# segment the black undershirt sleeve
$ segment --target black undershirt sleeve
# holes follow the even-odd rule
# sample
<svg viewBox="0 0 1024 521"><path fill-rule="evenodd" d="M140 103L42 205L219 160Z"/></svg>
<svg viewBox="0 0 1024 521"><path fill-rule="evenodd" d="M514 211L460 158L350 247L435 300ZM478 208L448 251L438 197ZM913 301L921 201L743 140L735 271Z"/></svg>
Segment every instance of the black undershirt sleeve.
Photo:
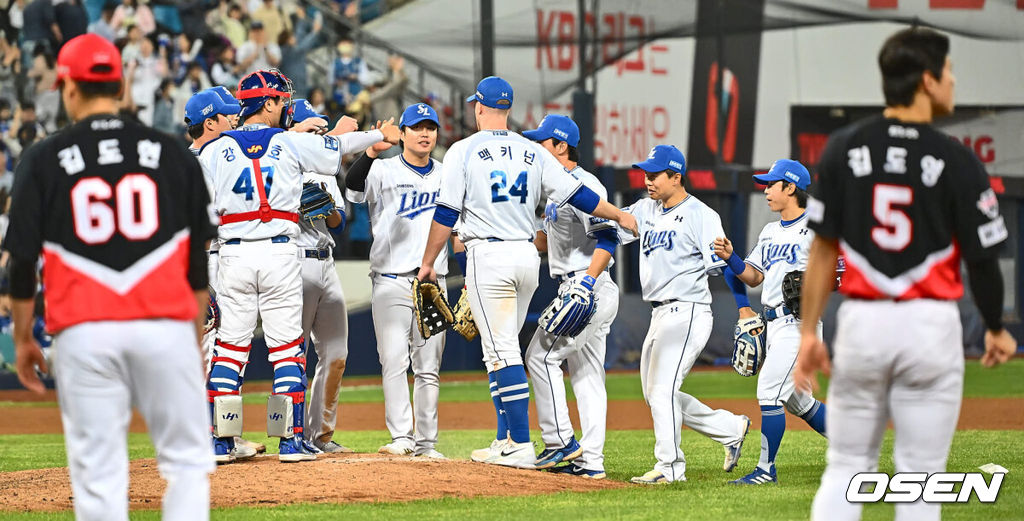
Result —
<svg viewBox="0 0 1024 521"><path fill-rule="evenodd" d="M987 329L991 331L998 331L1003 328L1002 319L1002 313L1004 294L1003 278L998 263L998 258L992 257L967 263L967 269L970 287L975 303L979 310Z"/></svg>
<svg viewBox="0 0 1024 521"><path fill-rule="evenodd" d="M13 299L32 299L35 295L37 285L36 272L36 259L26 259L12 256L9 261L10 294Z"/></svg>
<svg viewBox="0 0 1024 521"><path fill-rule="evenodd" d="M366 180L373 162L377 158L369 158L364 151L352 164L349 168L346 176L345 183L346 188L355 192L365 192L366 184Z"/></svg>

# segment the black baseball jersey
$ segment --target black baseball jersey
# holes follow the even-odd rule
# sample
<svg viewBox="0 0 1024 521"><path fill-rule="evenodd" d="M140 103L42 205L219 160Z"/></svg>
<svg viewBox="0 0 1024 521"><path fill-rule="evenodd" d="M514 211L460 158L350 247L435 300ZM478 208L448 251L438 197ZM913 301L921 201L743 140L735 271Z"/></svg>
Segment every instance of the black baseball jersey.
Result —
<svg viewBox="0 0 1024 521"><path fill-rule="evenodd" d="M877 116L860 121L836 131L830 138L819 164L820 177L808 206L809 227L822 237L838 239L847 265L840 291L852 297L866 299L958 299L963 293L960 268L961 257L969 261L993 258L1008 234L986 171L978 159L966 147L928 125L906 123Z"/></svg>
<svg viewBox="0 0 1024 521"><path fill-rule="evenodd" d="M207 287L205 244L217 232L211 220L209 195L199 164L191 153L165 133L108 114L84 119L26 150L17 167L9 227L3 246L16 259L33 261L42 252L47 327L54 332L87 321L162 318L189 320L195 318L197 311L193 290Z"/></svg>

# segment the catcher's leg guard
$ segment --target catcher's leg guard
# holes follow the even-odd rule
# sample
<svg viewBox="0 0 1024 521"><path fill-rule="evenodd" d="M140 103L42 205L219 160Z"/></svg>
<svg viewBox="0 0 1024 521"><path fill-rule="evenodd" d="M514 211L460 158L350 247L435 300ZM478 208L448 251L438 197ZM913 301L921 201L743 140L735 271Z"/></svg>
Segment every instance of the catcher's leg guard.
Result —
<svg viewBox="0 0 1024 521"><path fill-rule="evenodd" d="M270 405L274 404L276 408L284 406L285 400L272 400L268 402L268 435L286 438L296 435L302 437L304 421L305 393L307 385L305 370L304 342L302 337L284 345L270 348L268 358L274 369L274 379L272 395L282 395L290 397L292 413L291 433L284 429L275 429L276 432L269 432L269 427L275 422L280 422L281 418L273 416L283 413L279 410L272 411Z"/></svg>
<svg viewBox="0 0 1024 521"><path fill-rule="evenodd" d="M241 412L239 406L237 425L233 425L234 418L227 418L223 426L227 432L237 432L237 434L222 433L217 429L219 412L232 401L224 402L221 397L240 395L241 379L240 374L247 363L249 353L251 346L237 346L223 342L218 339L214 344L211 369L209 373L207 385L207 393L211 417L211 428L214 432L214 436L233 436L241 434ZM235 409L229 410L225 409L225 414L229 414Z"/></svg>

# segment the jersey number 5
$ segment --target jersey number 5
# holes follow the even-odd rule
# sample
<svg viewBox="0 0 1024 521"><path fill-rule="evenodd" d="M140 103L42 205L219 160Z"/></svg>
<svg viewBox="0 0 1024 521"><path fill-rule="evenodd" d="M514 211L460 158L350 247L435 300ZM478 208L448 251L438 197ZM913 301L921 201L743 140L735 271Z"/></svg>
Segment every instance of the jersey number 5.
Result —
<svg viewBox="0 0 1024 521"><path fill-rule="evenodd" d="M246 166L242 171L232 189L233 193L244 194L246 200L252 200L256 188L252 174L252 169ZM272 166L260 166L261 174L266 175L265 188L265 196L269 198L273 178L274 170Z"/></svg>
<svg viewBox="0 0 1024 521"><path fill-rule="evenodd" d="M520 173L512 186L506 192L507 180L507 174L503 171L496 170L491 172L490 177L493 182L491 186L492 203L503 202L509 201L511 196L520 198L520 203L525 205L528 192L528 172L524 171Z"/></svg>
<svg viewBox="0 0 1024 521"><path fill-rule="evenodd" d="M76 235L87 244L99 244L108 241L117 229L126 239L136 241L148 239L157 230L159 223L157 190L155 182L144 174L126 174L113 188L104 179L97 177L84 178L75 184L70 193L73 219ZM114 196L113 209L107 202Z"/></svg>
<svg viewBox="0 0 1024 521"><path fill-rule="evenodd" d="M913 201L913 192L911 188L906 186L885 184L877 184L874 188L872 205L874 216L881 226L872 227L871 234L872 240L882 249L888 251L901 251L907 247L913 236L913 222L905 212L894 207L911 205Z"/></svg>

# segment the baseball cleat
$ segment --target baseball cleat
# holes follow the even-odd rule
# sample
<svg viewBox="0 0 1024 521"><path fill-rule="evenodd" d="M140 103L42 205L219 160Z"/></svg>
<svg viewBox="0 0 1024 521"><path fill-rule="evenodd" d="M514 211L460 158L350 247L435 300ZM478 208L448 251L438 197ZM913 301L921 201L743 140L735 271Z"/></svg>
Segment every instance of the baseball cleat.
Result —
<svg viewBox="0 0 1024 521"><path fill-rule="evenodd" d="M402 443L393 441L379 448L378 453L392 455L411 455L414 449Z"/></svg>
<svg viewBox="0 0 1024 521"><path fill-rule="evenodd" d="M632 477L630 481L635 484L654 485L662 485L672 483L659 471L655 470L651 470L641 476Z"/></svg>
<svg viewBox="0 0 1024 521"><path fill-rule="evenodd" d="M509 442L508 438L500 440L494 440L488 448L478 449L471 452L471 460L477 462L485 462L501 452L501 449Z"/></svg>
<svg viewBox="0 0 1024 521"><path fill-rule="evenodd" d="M771 465L770 470L766 471L759 467L757 467L749 474L741 478L729 482L730 484L741 485L757 485L769 483L778 483L775 466Z"/></svg>
<svg viewBox="0 0 1024 521"><path fill-rule="evenodd" d="M414 456L419 457L431 459L446 460L447 458L441 453L435 449L431 448L420 448L415 451Z"/></svg>
<svg viewBox="0 0 1024 521"><path fill-rule="evenodd" d="M235 459L238 460L249 459L257 455L256 450L250 446L236 443L235 446Z"/></svg>
<svg viewBox="0 0 1024 521"><path fill-rule="evenodd" d="M737 465L741 456L741 450L751 423L747 416L740 416L744 425L742 433L739 440L732 444L724 445L725 457L723 465L724 472L731 472Z"/></svg>
<svg viewBox="0 0 1024 521"><path fill-rule="evenodd" d="M519 443L509 440L495 455L483 462L486 463L525 469L535 469L535 464L536 458L533 444L529 442Z"/></svg>
<svg viewBox="0 0 1024 521"><path fill-rule="evenodd" d="M553 473L566 474L589 479L606 479L606 472L602 470L592 470L586 469L575 464L570 464L563 466L548 469Z"/></svg>
<svg viewBox="0 0 1024 521"><path fill-rule="evenodd" d="M236 448L242 445L248 446L254 450L256 454L261 454L266 452L266 448L265 444L251 441L245 439L240 437L234 437L234 442Z"/></svg>
<svg viewBox="0 0 1024 521"><path fill-rule="evenodd" d="M341 445L334 441L321 442L315 439L312 444L323 453L354 453L354 450Z"/></svg>
<svg viewBox="0 0 1024 521"><path fill-rule="evenodd" d="M574 460L582 455L583 449L573 436L567 445L563 447L551 449L546 449L537 456L535 464L535 469L544 469L552 467L561 462L566 461L566 462Z"/></svg>
<svg viewBox="0 0 1024 521"><path fill-rule="evenodd" d="M316 454L318 450L310 445L300 436L294 436L290 438L281 438L279 445L279 461L284 462L293 462L312 461L316 460Z"/></svg>
<svg viewBox="0 0 1024 521"><path fill-rule="evenodd" d="M232 438L216 438L212 438L214 450L215 460L217 464L232 463L236 458L235 446Z"/></svg>

